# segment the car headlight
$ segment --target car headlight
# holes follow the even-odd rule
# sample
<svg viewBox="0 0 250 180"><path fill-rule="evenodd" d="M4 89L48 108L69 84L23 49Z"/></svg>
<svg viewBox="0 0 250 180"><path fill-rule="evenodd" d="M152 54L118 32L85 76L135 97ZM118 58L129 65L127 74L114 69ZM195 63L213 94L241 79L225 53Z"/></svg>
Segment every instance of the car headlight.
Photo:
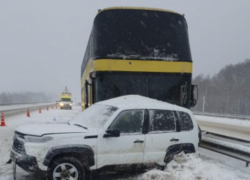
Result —
<svg viewBox="0 0 250 180"><path fill-rule="evenodd" d="M39 143L43 143L53 140L53 137L49 136L40 137L30 136L26 136L24 137L26 142Z"/></svg>
<svg viewBox="0 0 250 180"><path fill-rule="evenodd" d="M62 103L59 104L62 106L64 106L64 104Z"/></svg>

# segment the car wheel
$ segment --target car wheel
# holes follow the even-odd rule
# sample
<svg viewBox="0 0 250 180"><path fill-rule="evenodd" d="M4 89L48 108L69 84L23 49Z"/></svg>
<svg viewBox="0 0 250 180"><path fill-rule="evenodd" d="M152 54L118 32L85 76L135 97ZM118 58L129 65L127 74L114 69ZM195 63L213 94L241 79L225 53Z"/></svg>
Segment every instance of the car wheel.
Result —
<svg viewBox="0 0 250 180"><path fill-rule="evenodd" d="M73 157L61 157L52 161L49 166L47 173L47 176L48 180L85 180L85 169L83 165L77 158Z"/></svg>

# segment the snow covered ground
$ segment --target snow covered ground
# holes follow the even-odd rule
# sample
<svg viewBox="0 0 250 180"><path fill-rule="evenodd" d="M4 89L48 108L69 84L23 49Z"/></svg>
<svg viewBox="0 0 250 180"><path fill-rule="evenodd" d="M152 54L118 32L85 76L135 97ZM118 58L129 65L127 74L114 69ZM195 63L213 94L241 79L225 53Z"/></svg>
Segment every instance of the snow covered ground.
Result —
<svg viewBox="0 0 250 180"><path fill-rule="evenodd" d="M244 172L244 171L225 165L221 162L217 160L207 158L204 156L200 156L197 154L193 154L185 155L184 153L180 153L180 154L175 156L174 160L168 164L166 169L164 171L154 170L149 171L142 175L140 179L151 180L155 179L160 180L244 180L249 180L250 176L249 169Z"/></svg>
<svg viewBox="0 0 250 180"><path fill-rule="evenodd" d="M66 123L71 120L78 114L80 113L80 106L76 106L71 110L49 109L49 111L44 110L43 109L41 114L39 114L37 110L37 112L31 112L30 115L32 117L26 117L26 113L25 113L18 115L7 117L5 119L6 126L4 127L0 127L0 180L8 180L12 179L12 166L10 165L5 165L5 164L9 159L10 152L12 145L13 141L12 140L14 133L14 131L18 126L26 124L43 123ZM38 178L34 178L34 177L18 168L18 172L19 176L18 180L35 180Z"/></svg>
<svg viewBox="0 0 250 180"><path fill-rule="evenodd" d="M170 164L169 163L164 171L154 169L142 174L123 176L115 176L95 177L94 180L119 180L168 180L250 180L250 168L246 168L244 163L240 161L215 153L200 148L200 152L196 154L187 155L180 153ZM32 112L30 117L26 117L26 114L8 117L5 119L7 127L0 127L0 180L12 180L12 165L6 165L5 163L9 160L9 156L12 144L12 139L15 128L23 124L42 123L66 123L82 111L80 106L73 106L73 110L50 109L49 111L42 111L42 115L37 112ZM19 168L18 169L18 180L41 180L44 179L36 175L27 173Z"/></svg>

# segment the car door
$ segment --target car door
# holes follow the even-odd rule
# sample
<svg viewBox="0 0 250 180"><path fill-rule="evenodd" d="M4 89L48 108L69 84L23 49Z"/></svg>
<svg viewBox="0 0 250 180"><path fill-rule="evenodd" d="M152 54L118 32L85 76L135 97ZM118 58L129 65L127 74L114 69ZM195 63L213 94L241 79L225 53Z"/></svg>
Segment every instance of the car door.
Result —
<svg viewBox="0 0 250 180"><path fill-rule="evenodd" d="M120 137L106 137L103 135L107 132L104 131L102 135L98 139L98 151L97 164L97 168L100 168L104 166L113 165L136 164L141 164L143 161L143 155L145 140L145 136L142 132L144 120L144 110L127 110L120 112L112 122L108 128L109 129L116 129L120 130Z"/></svg>
<svg viewBox="0 0 250 180"><path fill-rule="evenodd" d="M146 135L146 139L144 151L144 158L143 162L146 163L162 163L166 154L166 150L167 150L169 146L179 143L180 143L180 139L178 138L177 125L177 119L176 115L174 111L164 110L148 110L149 117L149 129L147 134Z"/></svg>
<svg viewBox="0 0 250 180"><path fill-rule="evenodd" d="M181 141L182 144L193 144L193 145L196 151L198 147L199 137L198 128L196 122L192 120L191 116L187 113L186 112L176 111L176 113L178 117L179 121L180 133L179 133L175 136L178 140L179 138L179 142Z"/></svg>

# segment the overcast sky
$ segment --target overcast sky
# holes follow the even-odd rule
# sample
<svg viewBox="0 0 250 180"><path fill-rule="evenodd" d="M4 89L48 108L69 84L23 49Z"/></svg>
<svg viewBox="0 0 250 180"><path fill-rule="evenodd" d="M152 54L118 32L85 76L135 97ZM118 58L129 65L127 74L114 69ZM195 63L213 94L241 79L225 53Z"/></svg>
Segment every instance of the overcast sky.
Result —
<svg viewBox="0 0 250 180"><path fill-rule="evenodd" d="M241 62L250 57L250 0L208 0L204 1L196 0L89 0L0 0L0 92L23 92L27 91L38 92L46 92L60 94L66 84L73 95L74 99L76 98L80 100L80 68L94 18L97 13L98 9L114 6L136 6L162 8L176 11L185 15L189 29L189 36L193 60L193 71L194 77L202 73L206 75L213 75L226 65Z"/></svg>

